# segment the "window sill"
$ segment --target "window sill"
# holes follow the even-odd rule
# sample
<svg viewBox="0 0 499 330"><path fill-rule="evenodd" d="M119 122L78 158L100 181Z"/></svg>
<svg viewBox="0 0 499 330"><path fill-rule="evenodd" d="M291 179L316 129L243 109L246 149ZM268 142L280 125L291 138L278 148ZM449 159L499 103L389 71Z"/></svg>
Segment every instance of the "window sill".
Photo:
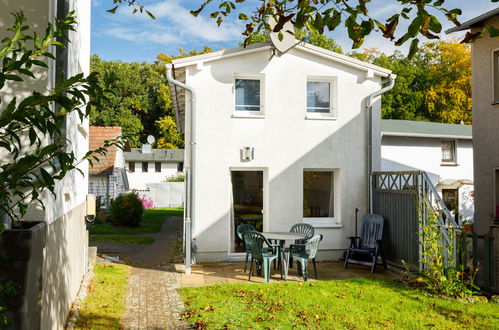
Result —
<svg viewBox="0 0 499 330"><path fill-rule="evenodd" d="M493 101L492 100L491 105L495 105L499 104L499 101Z"/></svg>
<svg viewBox="0 0 499 330"><path fill-rule="evenodd" d="M260 119L264 119L265 117L265 115L259 113L257 114L239 114L233 113L231 117L232 118L247 118Z"/></svg>
<svg viewBox="0 0 499 330"><path fill-rule="evenodd" d="M455 162L447 162L449 163L442 162L440 166L454 167L459 166L459 164Z"/></svg>
<svg viewBox="0 0 499 330"><path fill-rule="evenodd" d="M330 114L311 114L307 113L305 117L306 120L337 120L337 116L334 116Z"/></svg>
<svg viewBox="0 0 499 330"><path fill-rule="evenodd" d="M311 225L315 228L338 228L338 229L343 227L341 223L339 223L331 218L303 218L303 222Z"/></svg>

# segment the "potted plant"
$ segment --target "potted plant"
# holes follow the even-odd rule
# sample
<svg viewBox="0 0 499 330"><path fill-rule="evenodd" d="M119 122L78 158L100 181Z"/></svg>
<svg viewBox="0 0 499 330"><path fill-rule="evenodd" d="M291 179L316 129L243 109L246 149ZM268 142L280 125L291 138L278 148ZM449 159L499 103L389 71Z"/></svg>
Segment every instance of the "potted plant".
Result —
<svg viewBox="0 0 499 330"><path fill-rule="evenodd" d="M81 74L66 79L60 78L51 90L32 91L28 96L15 96L6 104L1 104L5 99L0 100L0 162L0 290L0 328L13 327L23 329L40 329L40 301L43 254L46 238L47 224L43 221L21 221L26 214L29 205L36 204L43 207L45 191L52 193L56 199L55 184L68 173L76 169L81 162L97 160L96 154L104 154L110 145L121 145L121 141L109 140L101 148L88 152L82 159L78 159L68 146L72 143L64 137L65 116L76 112L83 121L91 106L97 106L109 91L113 77L105 77L104 87L98 84L97 73L93 73L86 77ZM49 50L53 47L64 47L62 42L68 42L67 31L74 30L77 23L73 12L49 25L43 38L32 32L22 12L13 13L14 23L0 38L0 91L4 88L14 90L11 84L20 83L27 79L38 79L34 71L48 67L46 59L56 59Z"/></svg>

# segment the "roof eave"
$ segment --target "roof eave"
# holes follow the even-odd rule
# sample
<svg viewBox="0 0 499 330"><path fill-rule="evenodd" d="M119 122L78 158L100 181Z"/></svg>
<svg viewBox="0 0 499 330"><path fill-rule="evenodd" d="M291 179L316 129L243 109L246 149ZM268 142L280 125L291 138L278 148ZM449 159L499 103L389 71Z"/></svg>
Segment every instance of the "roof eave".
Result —
<svg viewBox="0 0 499 330"><path fill-rule="evenodd" d="M482 25L484 21L494 16L499 15L499 8L496 8L492 10L480 15L465 22L458 26L449 29L444 32L448 34L455 32L466 30Z"/></svg>

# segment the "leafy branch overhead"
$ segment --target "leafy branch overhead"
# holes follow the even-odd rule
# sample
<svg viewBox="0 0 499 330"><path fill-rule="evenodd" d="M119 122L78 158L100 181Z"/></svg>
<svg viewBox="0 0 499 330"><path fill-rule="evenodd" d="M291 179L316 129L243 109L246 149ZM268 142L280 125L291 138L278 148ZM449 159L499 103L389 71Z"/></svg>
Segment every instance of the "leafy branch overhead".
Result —
<svg viewBox="0 0 499 330"><path fill-rule="evenodd" d="M445 0L396 0L399 9L392 16L385 20L372 16L370 10L382 1L360 0L259 0L257 8L251 15L243 12L238 12L238 19L246 23L244 34L247 38L256 32L281 32L285 23L290 21L294 24L296 29L316 29L321 35L325 30L332 31L336 29L343 23L353 44L352 48L357 49L363 44L365 37L373 33L378 33L391 41L398 47L411 40L410 57L418 50L419 37L424 37L428 39L439 39L439 34L442 30L442 24L436 16L440 14L445 16L447 20L459 26L458 16L463 13L457 8L452 9L445 6ZM197 16L209 7L213 8L209 16L216 20L219 26L230 15L234 13L247 0L204 0L198 9L190 11L192 15ZM399 33L400 29L399 24L403 21L407 21L409 25L406 31ZM499 31L493 27L488 31L491 36L497 36ZM277 23L272 26L268 23L271 16ZM469 38L465 38L464 42L473 41ZM495 3L499 0L490 0Z"/></svg>
<svg viewBox="0 0 499 330"><path fill-rule="evenodd" d="M0 154L2 158L0 165L0 216L6 214L15 219L21 218L26 214L29 203L36 202L43 206L43 191L48 190L55 196L54 190L57 181L63 179L70 170L81 170L77 167L83 161L95 161L95 154L103 154L110 145L121 145L121 141L107 141L105 146L89 152L79 159L65 133L66 117L73 114L81 120L87 117L87 112L91 106L97 106L108 94L114 79L113 75L106 75L104 85L98 85L98 74L94 73L85 78L81 73L65 80L61 79L51 90L33 91L26 96L13 97L0 113ZM49 24L42 38L35 33L30 34L30 29L22 12L13 13L15 22L12 27L7 28L8 35L0 41L0 90L6 88L16 90L23 89L23 83L28 80L45 79L40 73L48 68L48 59L56 59L50 50L52 46L63 47L57 40L64 39L69 41L65 31L74 31L77 23L73 11L67 17L56 21L54 25Z"/></svg>
<svg viewBox="0 0 499 330"><path fill-rule="evenodd" d="M112 8L108 10L106 10L108 13L115 14L118 9L121 5L126 5L133 8L133 9L132 13L135 14L139 12L139 13L143 13L145 12L151 19L155 19L155 16L149 11L145 9L145 8L139 1L135 0L113 0L113 2L115 6Z"/></svg>

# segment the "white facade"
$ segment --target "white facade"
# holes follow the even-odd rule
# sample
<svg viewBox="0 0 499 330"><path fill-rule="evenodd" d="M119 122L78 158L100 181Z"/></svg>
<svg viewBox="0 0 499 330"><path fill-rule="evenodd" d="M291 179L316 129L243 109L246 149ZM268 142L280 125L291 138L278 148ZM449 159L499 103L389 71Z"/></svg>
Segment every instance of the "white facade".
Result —
<svg viewBox="0 0 499 330"><path fill-rule="evenodd" d="M315 226L316 233L325 235L320 247L319 259L338 257L347 244L347 237L354 234L355 208L360 208L360 214L367 213L367 147L367 114L365 103L367 95L380 89L383 78L389 75L390 71L303 43L281 56L273 56L270 46L261 46L241 51L230 51L174 61L175 73L185 70L185 83L195 89L197 96L197 157L193 235L197 249L196 257L198 261L221 261L235 256L231 252L232 195L231 170L252 170L263 171L263 231L288 231L294 223L309 222ZM312 219L303 217L303 170L334 171L334 216L330 218ZM333 87L331 102L335 110L330 117L307 113L307 81L311 79L331 82ZM256 115L235 110L235 81L239 78L259 79L261 86L261 111ZM380 98L374 103L374 137L380 137ZM373 145L375 170L380 166L380 139L376 138ZM254 160L242 161L240 149L244 147L254 147ZM186 124L186 156L189 157L190 127ZM190 110L187 106L185 123L190 123Z"/></svg>
<svg viewBox="0 0 499 330"><path fill-rule="evenodd" d="M156 173L156 162L147 162L148 171L143 173L142 168L142 162L138 161L135 161L135 169L132 173L130 170L130 162L127 162L127 176L129 181L129 185L130 189L144 190L147 189L147 184L165 182L167 181L167 177L170 177L178 174L178 163L165 162L161 162L161 171Z"/></svg>
<svg viewBox="0 0 499 330"><path fill-rule="evenodd" d="M84 216L88 182L88 176L72 170L62 181L57 183L54 192L57 197L55 199L49 191L44 194L45 210L35 206L30 208L24 220L45 220L48 224L46 245L44 251L41 304L42 308L41 329L63 329L69 309L77 294L85 269L85 253L88 242ZM82 0L69 0L67 11L74 10L77 17L78 24L75 31L69 31L68 60L68 77L80 73L88 74L90 58L90 1ZM12 12L22 10L27 18L27 24L34 28L39 36L43 36L48 23L57 15L57 0L4 0L0 13L0 29L5 33L5 28L13 24ZM55 85L55 61L48 59L49 69L39 69L36 82L26 78L25 82L11 83L4 87L0 93L3 108L14 97L18 97L18 101L29 94L35 89L41 93ZM77 114L73 113L67 117L66 135L77 158L81 159L88 150L88 120L81 122ZM84 173L88 173L88 162L82 162L78 167ZM6 160L5 155L0 155L1 159Z"/></svg>
<svg viewBox="0 0 499 330"><path fill-rule="evenodd" d="M445 136L444 132L439 136L432 137L418 136L410 136L394 135L382 132L381 159L381 167L382 171L415 171L419 170L427 172L432 182L441 194L443 189L448 190L458 189L459 213L463 220L468 220L472 221L474 212L472 192L473 190L473 149L471 136L458 138L459 137ZM447 163L442 161L442 141L454 141L455 149L455 162Z"/></svg>

